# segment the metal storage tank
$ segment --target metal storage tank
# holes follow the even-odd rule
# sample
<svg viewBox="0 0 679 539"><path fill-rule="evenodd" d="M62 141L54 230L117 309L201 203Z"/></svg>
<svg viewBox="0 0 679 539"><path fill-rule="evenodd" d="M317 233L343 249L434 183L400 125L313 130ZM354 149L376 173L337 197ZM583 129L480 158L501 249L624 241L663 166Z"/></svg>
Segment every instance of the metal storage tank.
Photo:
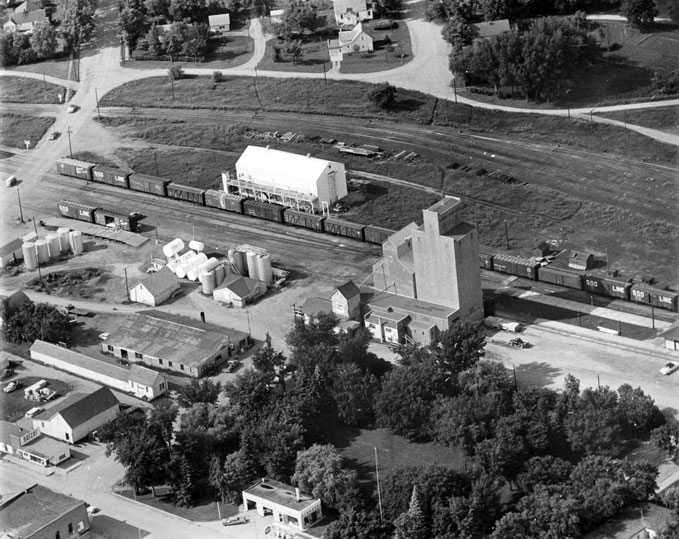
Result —
<svg viewBox="0 0 679 539"><path fill-rule="evenodd" d="M246 254L246 259L248 276L254 279L258 279L257 257L258 255L252 251L248 251Z"/></svg>
<svg viewBox="0 0 679 539"><path fill-rule="evenodd" d="M236 273L240 275L246 275L246 267L244 259L244 253L232 248L229 251L228 255L229 261L233 267Z"/></svg>
<svg viewBox="0 0 679 539"><path fill-rule="evenodd" d="M37 240L35 243L36 252L37 254L37 258L39 263L46 263L49 259L49 251L47 242L44 240Z"/></svg>
<svg viewBox="0 0 679 539"><path fill-rule="evenodd" d="M220 264L214 269L215 277L215 285L218 286L223 282L226 276L227 272L226 268L222 265Z"/></svg>
<svg viewBox="0 0 679 539"><path fill-rule="evenodd" d="M61 227L57 229L57 234L59 243L59 247L62 253L70 251L69 235L70 229L66 227Z"/></svg>
<svg viewBox="0 0 679 539"><path fill-rule="evenodd" d="M58 234L51 233L46 236L45 240L48 246L48 254L50 258L54 258L60 255L61 253L59 239Z"/></svg>
<svg viewBox="0 0 679 539"><path fill-rule="evenodd" d="M191 249L198 253L202 252L204 249L204 243L201 242L196 240L193 240L189 242L189 249Z"/></svg>
<svg viewBox="0 0 679 539"><path fill-rule="evenodd" d="M22 237L22 242L25 243L34 242L39 238L36 232L30 232L28 233Z"/></svg>
<svg viewBox="0 0 679 539"><path fill-rule="evenodd" d="M216 287L216 282L214 270L206 273L202 277L202 290L204 294L209 294L211 295Z"/></svg>
<svg viewBox="0 0 679 539"><path fill-rule="evenodd" d="M35 245L33 242L27 242L22 244L22 252L26 268L30 270L36 269L38 265L37 255Z"/></svg>
<svg viewBox="0 0 679 539"><path fill-rule="evenodd" d="M176 271L179 266L187 262L191 259L198 255L192 251L187 251L187 252L179 256L173 260L169 261L166 267L176 274Z"/></svg>
<svg viewBox="0 0 679 539"><path fill-rule="evenodd" d="M207 261L207 257L204 253L200 253L193 257L187 262L177 267L175 274L181 279L187 277L189 271L194 268L206 261Z"/></svg>
<svg viewBox="0 0 679 539"><path fill-rule="evenodd" d="M163 254L169 259L176 255L183 250L185 246L184 242L180 238L176 238L164 246L163 247Z"/></svg>
<svg viewBox="0 0 679 539"><path fill-rule="evenodd" d="M268 285L271 285L273 282L273 275L272 271L271 258L269 254L264 255L259 255L257 261L257 267L259 279L263 281Z"/></svg>
<svg viewBox="0 0 679 539"><path fill-rule="evenodd" d="M74 255L78 255L82 253L84 249L82 234L80 231L73 231L69 233L69 241L71 249Z"/></svg>
<svg viewBox="0 0 679 539"><path fill-rule="evenodd" d="M202 275L210 271L214 270L219 264L218 258L211 257L206 261L193 268L187 272L187 278L191 281L196 281Z"/></svg>

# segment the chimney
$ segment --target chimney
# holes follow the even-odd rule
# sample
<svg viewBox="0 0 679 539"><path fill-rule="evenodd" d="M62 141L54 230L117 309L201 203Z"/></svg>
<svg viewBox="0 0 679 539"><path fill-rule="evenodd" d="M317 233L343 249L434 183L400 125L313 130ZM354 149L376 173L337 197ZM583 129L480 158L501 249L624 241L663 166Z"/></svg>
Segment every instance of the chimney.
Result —
<svg viewBox="0 0 679 539"><path fill-rule="evenodd" d="M300 492L298 487L296 487L295 490L296 498L299 503L300 500Z"/></svg>
<svg viewBox="0 0 679 539"><path fill-rule="evenodd" d="M270 145L267 145L266 148L266 150L270 150Z"/></svg>
<svg viewBox="0 0 679 539"><path fill-rule="evenodd" d="M307 154L306 155L307 159L310 159L311 155L310 157L310 153L309 153Z"/></svg>
<svg viewBox="0 0 679 539"><path fill-rule="evenodd" d="M205 312L203 311L200 312L201 321L204 323L206 322L205 316Z"/></svg>

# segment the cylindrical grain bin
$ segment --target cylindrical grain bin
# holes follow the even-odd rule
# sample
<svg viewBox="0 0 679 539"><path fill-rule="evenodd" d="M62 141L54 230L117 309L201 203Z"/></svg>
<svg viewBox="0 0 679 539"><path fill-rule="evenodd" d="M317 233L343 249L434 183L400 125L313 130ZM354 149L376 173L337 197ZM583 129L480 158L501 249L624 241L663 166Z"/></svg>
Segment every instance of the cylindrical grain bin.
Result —
<svg viewBox="0 0 679 539"><path fill-rule="evenodd" d="M248 251L246 254L246 259L248 276L254 279L258 279L257 260L257 254L252 251Z"/></svg>
<svg viewBox="0 0 679 539"><path fill-rule="evenodd" d="M216 287L215 275L214 271L206 272L202 277L202 292L205 294L209 294L211 295Z"/></svg>
<svg viewBox="0 0 679 539"><path fill-rule="evenodd" d="M45 240L48 246L48 254L50 258L54 258L60 255L61 253L58 234L51 233L46 236Z"/></svg>
<svg viewBox="0 0 679 539"><path fill-rule="evenodd" d="M193 257L197 256L195 252L191 251L187 251L187 252L169 261L166 266L169 269L174 273L176 273L176 269L181 265L186 262Z"/></svg>
<svg viewBox="0 0 679 539"><path fill-rule="evenodd" d="M215 285L218 286L223 282L226 276L226 269L223 265L219 264L214 270L215 276Z"/></svg>
<svg viewBox="0 0 679 539"><path fill-rule="evenodd" d="M272 271L271 258L269 254L268 254L258 256L257 264L258 268L258 275L260 280L264 281L267 285L271 285L273 282L273 275Z"/></svg>
<svg viewBox="0 0 679 539"><path fill-rule="evenodd" d="M220 264L217 258L212 257L188 271L187 274L187 278L191 281L196 281L203 274L213 270Z"/></svg>
<svg viewBox="0 0 679 539"><path fill-rule="evenodd" d="M38 265L37 255L35 246L34 242L27 242L22 244L22 252L24 260L25 267L30 270L36 269Z"/></svg>
<svg viewBox="0 0 679 539"><path fill-rule="evenodd" d="M70 229L66 227L61 227L57 229L57 234L59 242L59 246L61 253L65 253L71 250L70 245L69 239L69 235Z"/></svg>
<svg viewBox="0 0 679 539"><path fill-rule="evenodd" d="M244 253L243 253L233 248L228 251L228 258L230 263L234 269L234 272L240 275L245 275L245 269L246 271L244 260Z"/></svg>
<svg viewBox="0 0 679 539"><path fill-rule="evenodd" d="M179 238L177 238L163 246L163 254L169 259L173 257L183 250L185 246L183 241Z"/></svg>
<svg viewBox="0 0 679 539"><path fill-rule="evenodd" d="M84 246L82 234L80 231L73 231L69 233L69 241L73 254L77 255L81 254L84 250Z"/></svg>
<svg viewBox="0 0 679 539"><path fill-rule="evenodd" d="M48 245L46 240L36 240L35 245L37 255L38 263L42 264L48 262L49 258L49 252Z"/></svg>
<svg viewBox="0 0 679 539"><path fill-rule="evenodd" d="M186 276L186 272L192 267L198 256L194 251L187 251L186 256L182 255L182 261L172 268L174 272L177 277L182 278Z"/></svg>
<svg viewBox="0 0 679 539"><path fill-rule="evenodd" d="M191 249L198 253L202 252L204 249L204 243L201 242L196 240L193 240L189 242L189 249Z"/></svg>
<svg viewBox="0 0 679 539"><path fill-rule="evenodd" d="M207 256L203 253L198 253L195 257L191 259L186 263L178 267L176 271L176 274L178 278L182 279L187 277L189 271L206 261L207 261Z"/></svg>

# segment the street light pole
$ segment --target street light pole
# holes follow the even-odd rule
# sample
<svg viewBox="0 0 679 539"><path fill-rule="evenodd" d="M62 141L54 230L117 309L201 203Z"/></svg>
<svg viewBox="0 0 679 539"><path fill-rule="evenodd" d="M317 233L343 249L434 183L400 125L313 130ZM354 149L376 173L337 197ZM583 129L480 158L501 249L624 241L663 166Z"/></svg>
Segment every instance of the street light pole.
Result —
<svg viewBox="0 0 679 539"><path fill-rule="evenodd" d="M17 186L17 191L18 201L20 213L20 222L23 223L24 223L23 215L22 210L21 200L20 195L20 190Z"/></svg>
<svg viewBox="0 0 679 539"><path fill-rule="evenodd" d="M68 126L67 129L68 138L69 142L69 150L70 158L73 158L71 142L71 134L72 132L70 126Z"/></svg>

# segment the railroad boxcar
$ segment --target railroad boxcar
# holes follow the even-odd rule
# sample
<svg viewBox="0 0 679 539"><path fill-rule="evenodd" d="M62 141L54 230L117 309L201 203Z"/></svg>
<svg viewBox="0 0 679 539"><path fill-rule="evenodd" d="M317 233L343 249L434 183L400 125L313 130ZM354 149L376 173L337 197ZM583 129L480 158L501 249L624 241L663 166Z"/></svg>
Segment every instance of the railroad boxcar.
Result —
<svg viewBox="0 0 679 539"><path fill-rule="evenodd" d="M167 195L166 188L169 183L169 180L154 176L137 173L134 173L129 176L129 188L133 190L145 192L165 197Z"/></svg>
<svg viewBox="0 0 679 539"><path fill-rule="evenodd" d="M326 218L324 222L324 231L329 234L351 238L360 241L364 241L364 232L365 226L347 221L330 218Z"/></svg>
<svg viewBox="0 0 679 539"><path fill-rule="evenodd" d="M538 272L541 266L541 264L535 260L522 258L517 257L516 266L517 275L524 278L533 280L537 280L538 276Z"/></svg>
<svg viewBox="0 0 679 539"><path fill-rule="evenodd" d="M213 207L228 211L243 214L243 205L244 197L227 193L223 191L210 189L205 191L204 197L206 206Z"/></svg>
<svg viewBox="0 0 679 539"><path fill-rule="evenodd" d="M56 161L56 167L59 174L74 177L91 181L92 179L92 170L96 164L69 158L63 158Z"/></svg>
<svg viewBox="0 0 679 539"><path fill-rule="evenodd" d="M91 206L70 201L63 200L58 203L58 209L61 215L70 218L92 223L94 222L94 212L98 207Z"/></svg>
<svg viewBox="0 0 679 539"><path fill-rule="evenodd" d="M575 289L582 290L582 285L583 275L572 270L547 265L549 266L542 266L538 271L538 280L542 282L554 284Z"/></svg>
<svg viewBox="0 0 679 539"><path fill-rule="evenodd" d="M138 222L137 218L123 212L101 208L97 208L94 212L94 223L133 232L137 232L138 228Z"/></svg>
<svg viewBox="0 0 679 539"><path fill-rule="evenodd" d="M284 207L279 205L251 199L243 201L243 212L244 214L267 220L283 223L283 211Z"/></svg>
<svg viewBox="0 0 679 539"><path fill-rule="evenodd" d="M117 168L109 167L101 165L95 165L92 172L92 177L93 181L125 188L129 188L129 177L132 172Z"/></svg>
<svg viewBox="0 0 679 539"><path fill-rule="evenodd" d="M479 251L479 257L480 267L489 270L493 270L493 264L494 254L486 252Z"/></svg>
<svg viewBox="0 0 679 539"><path fill-rule="evenodd" d="M599 295L624 299L629 301L630 297L630 289L631 285L629 282L587 274L583 279L583 290L595 293Z"/></svg>
<svg viewBox="0 0 679 539"><path fill-rule="evenodd" d="M511 274L513 275L517 275L516 258L510 255L502 254L496 254L493 259L493 267L494 271Z"/></svg>
<svg viewBox="0 0 679 539"><path fill-rule="evenodd" d="M283 212L284 222L291 226L302 227L319 232L323 232L323 223L325 219L324 217L310 213L294 210L290 208L286 208Z"/></svg>
<svg viewBox="0 0 679 539"><path fill-rule="evenodd" d="M204 196L205 190L184 185L172 182L168 184L166 189L168 198L173 198L182 200L202 205L204 205Z"/></svg>
<svg viewBox="0 0 679 539"><path fill-rule="evenodd" d="M630 294L630 300L634 302L645 304L673 311L677 311L677 303L679 294L671 291L661 289L642 283L631 285Z"/></svg>
<svg viewBox="0 0 679 539"><path fill-rule="evenodd" d="M380 245L396 232L385 228L378 227L373 225L367 225L364 229L364 241L367 242Z"/></svg>

